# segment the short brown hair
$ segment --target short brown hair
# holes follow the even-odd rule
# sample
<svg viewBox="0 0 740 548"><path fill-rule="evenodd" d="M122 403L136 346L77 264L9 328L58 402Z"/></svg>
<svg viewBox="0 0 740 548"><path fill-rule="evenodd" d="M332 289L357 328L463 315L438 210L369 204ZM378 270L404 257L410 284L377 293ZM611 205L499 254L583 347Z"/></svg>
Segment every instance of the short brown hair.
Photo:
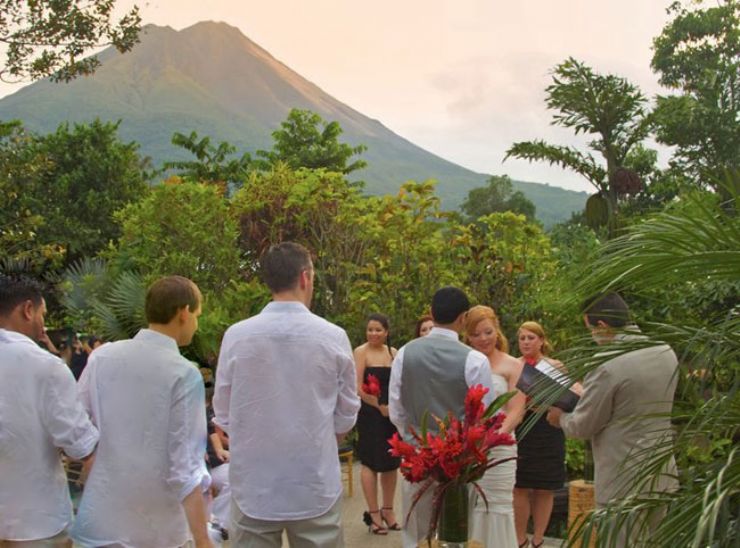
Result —
<svg viewBox="0 0 740 548"><path fill-rule="evenodd" d="M145 302L145 310L146 318L149 323L162 324L167 324L174 318L178 311L187 306L193 313L200 306L201 294L196 284L187 278L175 275L162 278L153 283L148 289Z"/></svg>
<svg viewBox="0 0 740 548"><path fill-rule="evenodd" d="M297 285L301 272L312 267L310 252L303 246L293 242L284 242L273 245L266 251L261 260L262 279L273 294L292 289Z"/></svg>
<svg viewBox="0 0 740 548"><path fill-rule="evenodd" d="M606 294L594 297L585 302L583 308L590 325L595 326L601 321L613 328L621 328L631 323L631 318L629 308L627 304L619 294L615 292L611 292Z"/></svg>

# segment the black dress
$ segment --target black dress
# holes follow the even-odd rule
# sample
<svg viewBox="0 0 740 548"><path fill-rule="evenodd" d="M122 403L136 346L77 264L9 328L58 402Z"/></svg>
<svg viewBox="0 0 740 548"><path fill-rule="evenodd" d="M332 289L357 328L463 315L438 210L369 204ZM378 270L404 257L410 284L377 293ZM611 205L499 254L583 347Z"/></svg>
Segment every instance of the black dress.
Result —
<svg viewBox="0 0 740 548"><path fill-rule="evenodd" d="M547 421L545 412L526 434L521 434L521 427L517 429L517 436L518 454L515 486L519 488L549 490L556 490L562 488L566 480L565 467L565 438L562 430L551 426ZM527 424L527 422L534 413L527 411L521 425Z"/></svg>
<svg viewBox="0 0 740 548"><path fill-rule="evenodd" d="M358 455L361 463L376 472L384 472L396 470L400 464L400 458L392 457L388 452L390 447L387 441L397 430L388 417L383 416L378 409L362 402L357 421L358 441ZM367 382L368 375L371 374L378 378L381 389L379 404L388 405L388 390L391 368L386 366L366 366L364 374L363 382Z"/></svg>

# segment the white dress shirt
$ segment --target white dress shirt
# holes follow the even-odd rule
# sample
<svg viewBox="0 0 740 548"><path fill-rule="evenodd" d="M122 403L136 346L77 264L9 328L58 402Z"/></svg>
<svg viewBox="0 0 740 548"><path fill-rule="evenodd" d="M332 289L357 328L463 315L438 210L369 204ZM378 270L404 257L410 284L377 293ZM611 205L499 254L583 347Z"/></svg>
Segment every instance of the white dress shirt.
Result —
<svg viewBox="0 0 740 548"><path fill-rule="evenodd" d="M392 365L389 386L389 418L405 439L409 437L406 428L408 424L408 415L401 400L401 394L404 348L403 346L397 353ZM466 358L464 373L466 383L469 387L480 384L489 390L482 400L487 407L499 394L493 386L489 360L485 355L478 351L471 349ZM447 338L458 341L460 336L454 331L436 326L425 336Z"/></svg>
<svg viewBox="0 0 740 548"><path fill-rule="evenodd" d="M62 449L70 457L80 459L87 456L93 451L98 440L98 433L79 402L75 380L69 368L62 360L37 346L30 338L17 332L0 329L0 441L0 540L26 541L43 539L55 536L67 527L72 518L72 505L58 449Z"/></svg>
<svg viewBox="0 0 740 548"><path fill-rule="evenodd" d="M72 535L77 544L84 546L99 546L114 544L135 548L162 548L180 546L186 543L190 535L182 500L197 487L207 488L210 481L204 461L207 437L203 380L198 369L181 355L175 340L152 330L142 329L133 339L104 345L93 352L80 380L81 399L100 431L100 441L92 470L86 484Z"/></svg>
<svg viewBox="0 0 740 548"><path fill-rule="evenodd" d="M343 329L313 314L300 302L271 302L258 315L233 325L224 335L218 365L214 401L215 423L228 432L230 439L230 480L233 497L242 513L254 519L273 520L297 520L314 518L327 512L342 494L336 435L350 431L355 422L360 405L351 345Z"/></svg>

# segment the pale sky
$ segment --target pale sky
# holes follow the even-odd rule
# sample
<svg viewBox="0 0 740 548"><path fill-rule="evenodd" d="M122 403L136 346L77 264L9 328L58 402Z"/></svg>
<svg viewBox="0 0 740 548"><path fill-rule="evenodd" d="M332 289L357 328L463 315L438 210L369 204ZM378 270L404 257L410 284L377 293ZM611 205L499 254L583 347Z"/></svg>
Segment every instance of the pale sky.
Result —
<svg viewBox="0 0 740 548"><path fill-rule="evenodd" d="M507 174L515 179L549 183L571 189L592 191L590 185L574 174L544 164L510 160L501 164L506 150L514 141L542 138L555 144L578 144L570 132L549 126L550 114L544 106L544 89L551 81L549 70L570 55L586 63L599 72L612 72L628 78L650 98L661 91L649 66L652 40L669 20L665 10L672 0L378 0L371 1L338 0L153 0L139 3L144 22L170 26L178 30L203 20L223 21L236 27L278 59L331 95L429 151L468 168L485 173ZM8 86L0 86L0 96L14 91ZM119 0L121 9L136 2Z"/></svg>

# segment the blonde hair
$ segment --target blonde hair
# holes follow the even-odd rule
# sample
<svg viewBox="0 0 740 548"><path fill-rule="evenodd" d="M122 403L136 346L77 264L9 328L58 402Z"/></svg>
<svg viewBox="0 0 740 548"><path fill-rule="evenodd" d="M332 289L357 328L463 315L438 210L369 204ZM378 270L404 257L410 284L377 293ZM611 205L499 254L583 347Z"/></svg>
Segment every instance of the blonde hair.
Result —
<svg viewBox="0 0 740 548"><path fill-rule="evenodd" d="M541 351L544 356L551 356L554 350L551 344L547 338L543 327L538 323L534 321L527 321L521 324L517 332L517 337L522 330L526 330L533 333L543 340L543 343Z"/></svg>
<svg viewBox="0 0 740 548"><path fill-rule="evenodd" d="M476 305L469 310L466 320L465 327L465 342L469 344L469 335L481 321L487 319L491 320L495 328L497 337L495 346L500 352L508 353L509 347L508 341L501 330L498 318L494 310L490 307L482 305Z"/></svg>

